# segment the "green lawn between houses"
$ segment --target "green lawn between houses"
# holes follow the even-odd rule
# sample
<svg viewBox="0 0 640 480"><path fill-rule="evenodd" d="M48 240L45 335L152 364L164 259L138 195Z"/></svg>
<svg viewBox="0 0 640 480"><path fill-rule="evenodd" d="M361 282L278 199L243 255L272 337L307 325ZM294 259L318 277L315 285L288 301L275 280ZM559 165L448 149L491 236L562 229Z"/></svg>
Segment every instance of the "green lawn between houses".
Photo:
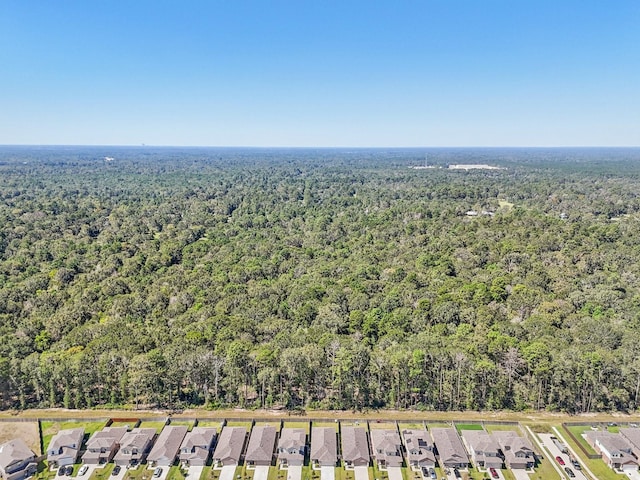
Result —
<svg viewBox="0 0 640 480"><path fill-rule="evenodd" d="M97 431L102 429L106 424L106 420L102 421L84 421L78 420L76 421L67 421L63 422L47 421L40 421L40 426L42 434L42 443L45 453L53 436L57 433L62 430L78 428L84 428L85 432L85 441L91 435Z"/></svg>

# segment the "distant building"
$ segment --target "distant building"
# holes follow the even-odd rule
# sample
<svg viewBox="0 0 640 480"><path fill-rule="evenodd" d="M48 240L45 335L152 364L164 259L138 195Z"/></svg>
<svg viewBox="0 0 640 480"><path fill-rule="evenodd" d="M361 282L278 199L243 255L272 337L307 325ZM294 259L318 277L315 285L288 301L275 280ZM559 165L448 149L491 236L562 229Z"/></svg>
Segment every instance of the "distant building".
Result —
<svg viewBox="0 0 640 480"><path fill-rule="evenodd" d="M530 469L534 467L536 459L534 450L530 441L526 438L519 435L514 431L495 431L491 435L498 443L503 454L506 467L512 469Z"/></svg>
<svg viewBox="0 0 640 480"><path fill-rule="evenodd" d="M496 441L485 430L462 430L461 435L464 443L471 456L472 461L477 468L494 468L498 469L502 468L503 461L499 453L499 447Z"/></svg>

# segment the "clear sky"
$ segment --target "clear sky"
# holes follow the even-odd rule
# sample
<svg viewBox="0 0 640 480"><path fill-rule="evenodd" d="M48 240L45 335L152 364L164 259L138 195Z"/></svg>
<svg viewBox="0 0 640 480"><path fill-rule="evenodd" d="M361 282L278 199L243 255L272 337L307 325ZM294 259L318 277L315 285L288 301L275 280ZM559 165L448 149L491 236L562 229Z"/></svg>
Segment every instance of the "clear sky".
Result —
<svg viewBox="0 0 640 480"><path fill-rule="evenodd" d="M640 0L425 0L419 1L281 0L257 1L69 0L0 0L0 144L194 145L217 146L640 146Z"/></svg>

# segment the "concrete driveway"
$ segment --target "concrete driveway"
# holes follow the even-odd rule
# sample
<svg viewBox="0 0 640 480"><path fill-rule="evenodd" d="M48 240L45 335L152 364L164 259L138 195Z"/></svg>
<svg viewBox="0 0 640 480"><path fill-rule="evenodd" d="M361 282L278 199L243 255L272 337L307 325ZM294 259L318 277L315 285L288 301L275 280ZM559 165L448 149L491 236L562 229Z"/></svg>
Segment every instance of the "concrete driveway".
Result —
<svg viewBox="0 0 640 480"><path fill-rule="evenodd" d="M324 466L320 468L321 476L321 480L335 480L335 467L329 466Z"/></svg>
<svg viewBox="0 0 640 480"><path fill-rule="evenodd" d="M369 474L368 467L366 466L358 466L354 467L354 474L355 480L369 480Z"/></svg>
<svg viewBox="0 0 640 480"><path fill-rule="evenodd" d="M302 476L302 466L292 466L290 465L287 470L287 480L301 480Z"/></svg>
<svg viewBox="0 0 640 480"><path fill-rule="evenodd" d="M403 480L402 471L401 472L401 467L388 467L387 471L389 480Z"/></svg>
<svg viewBox="0 0 640 480"><path fill-rule="evenodd" d="M632 480L640 480L640 472L638 471L633 471L629 472L625 472L625 476L626 475Z"/></svg>
<svg viewBox="0 0 640 480"><path fill-rule="evenodd" d="M204 468L203 466L189 466L187 470L187 475L186 477L190 480L199 480L202 475Z"/></svg>
<svg viewBox="0 0 640 480"><path fill-rule="evenodd" d="M514 469L510 471L515 479L516 480L531 480L531 478L526 471L527 470L519 469Z"/></svg>
<svg viewBox="0 0 640 480"><path fill-rule="evenodd" d="M588 480L588 479L581 470L576 470L573 466L569 455L561 452L551 439L552 434L538 434L539 437L542 442L543 446L551 455L548 459L561 473L561 478L569 478L565 470L565 467L570 467L575 475L576 480ZM564 463L564 466L556 459L561 458ZM564 442L566 446L566 442Z"/></svg>
<svg viewBox="0 0 640 480"><path fill-rule="evenodd" d="M234 480L235 471L236 469L236 465L228 465L222 467L220 473L219 480Z"/></svg>
<svg viewBox="0 0 640 480"><path fill-rule="evenodd" d="M253 480L267 480L268 478L269 470L270 466L255 466L253 478Z"/></svg>
<svg viewBox="0 0 640 480"><path fill-rule="evenodd" d="M148 476L149 474L149 478L155 478L158 480L166 480L167 477L169 472L170 467L168 466L160 466L158 467L162 469L162 474L158 477L153 477L153 473L154 473L156 467L152 467L148 466L147 468L149 471Z"/></svg>

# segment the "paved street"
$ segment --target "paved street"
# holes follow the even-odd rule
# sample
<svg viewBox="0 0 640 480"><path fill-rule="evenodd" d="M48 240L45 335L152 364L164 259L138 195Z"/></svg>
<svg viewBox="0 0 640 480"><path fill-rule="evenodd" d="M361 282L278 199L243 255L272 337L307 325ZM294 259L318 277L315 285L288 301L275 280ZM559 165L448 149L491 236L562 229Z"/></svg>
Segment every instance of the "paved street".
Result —
<svg viewBox="0 0 640 480"><path fill-rule="evenodd" d="M562 473L562 478L569 478L569 477L565 470L565 466L571 469L575 475L575 480L587 480L587 477L580 471L576 470L573 466L569 455L561 452L551 439L552 434L538 434L539 437L544 447L550 454L548 460L556 465ZM565 465L562 465L558 462L556 457L560 457L563 461Z"/></svg>

